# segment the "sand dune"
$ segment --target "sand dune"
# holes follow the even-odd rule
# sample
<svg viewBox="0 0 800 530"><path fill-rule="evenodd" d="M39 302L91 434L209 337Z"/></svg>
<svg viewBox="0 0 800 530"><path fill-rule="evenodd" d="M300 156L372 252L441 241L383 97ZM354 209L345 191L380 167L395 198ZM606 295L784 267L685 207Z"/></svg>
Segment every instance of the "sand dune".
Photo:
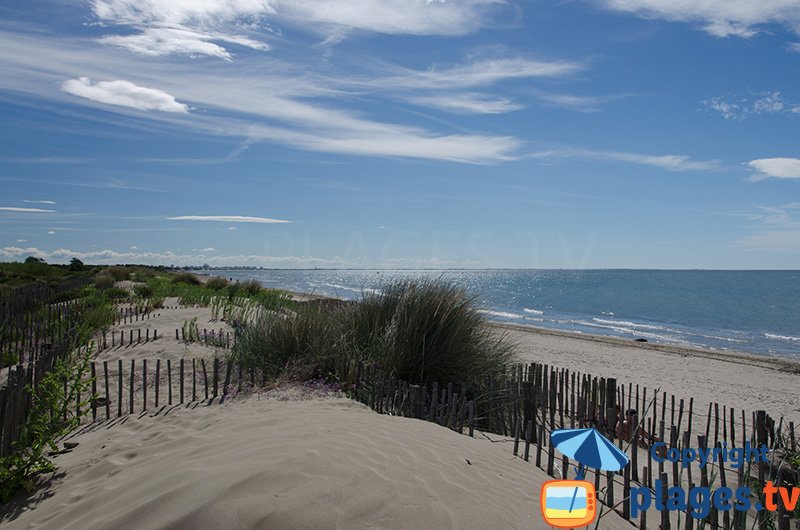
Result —
<svg viewBox="0 0 800 530"><path fill-rule="evenodd" d="M274 528L278 529L355 528L549 528L539 519L539 488L548 477L533 465L512 456L507 444L495 444L484 438L471 438L424 421L379 415L355 402L343 398L284 401L274 398L254 397L217 406L179 407L154 416L132 417L109 426L101 426L74 438L81 445L55 459L62 473L28 505L12 505L2 524L8 528L51 528L74 529L101 528ZM600 528L631 528L613 513L602 519Z"/></svg>

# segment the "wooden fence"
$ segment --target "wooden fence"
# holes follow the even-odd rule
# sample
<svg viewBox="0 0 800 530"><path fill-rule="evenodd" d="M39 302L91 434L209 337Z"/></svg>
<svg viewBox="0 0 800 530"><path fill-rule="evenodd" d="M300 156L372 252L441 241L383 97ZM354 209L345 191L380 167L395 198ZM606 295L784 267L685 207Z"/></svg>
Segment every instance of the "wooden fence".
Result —
<svg viewBox="0 0 800 530"><path fill-rule="evenodd" d="M621 473L587 471L587 480L592 480L603 504L640 528L680 529L707 528L743 529L756 526L760 529L800 530L800 519L792 519L780 502L777 514L765 512L718 511L712 506L708 517L700 521L690 515L691 506L684 512L641 512L635 522L631 516L631 488L647 487L653 495L658 480L665 495L668 487L675 486L735 487L764 484L767 479L784 486L800 484L797 468L781 461L781 455L797 454L794 422L775 421L762 410L749 413L712 403L706 411L695 411L693 399L686 400L638 386L620 384L615 379L598 377L540 364L517 366L503 378L489 378L477 385L451 384L414 385L386 376L375 366L350 368L347 378L356 398L380 413L405 416L431 421L471 436L476 430L508 437L514 455L527 462L532 460L551 477L570 478L570 468L578 465L549 445L549 434L556 429L596 427L629 455L630 463ZM654 462L650 446L662 440L668 449L720 447L768 446L773 459L768 463L749 463L735 470L721 458L697 471L678 462ZM624 430L625 411L637 410L630 423L630 436L618 437L618 423ZM756 518L748 523L748 516Z"/></svg>

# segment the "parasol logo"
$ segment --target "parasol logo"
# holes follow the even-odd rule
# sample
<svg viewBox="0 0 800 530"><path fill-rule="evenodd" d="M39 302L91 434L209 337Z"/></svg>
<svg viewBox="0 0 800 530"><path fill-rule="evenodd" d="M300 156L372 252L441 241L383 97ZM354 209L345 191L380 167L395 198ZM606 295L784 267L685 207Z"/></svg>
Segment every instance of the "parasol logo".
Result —
<svg viewBox="0 0 800 530"><path fill-rule="evenodd" d="M544 483L540 492L540 509L544 521L551 526L559 528L574 528L586 526L596 518L596 492L593 484L584 480L585 468L590 467L597 470L618 471L624 468L628 463L628 456L595 429L586 429L565 429L553 431L551 435L551 446L557 449L563 454L578 462L575 480L555 480Z"/></svg>

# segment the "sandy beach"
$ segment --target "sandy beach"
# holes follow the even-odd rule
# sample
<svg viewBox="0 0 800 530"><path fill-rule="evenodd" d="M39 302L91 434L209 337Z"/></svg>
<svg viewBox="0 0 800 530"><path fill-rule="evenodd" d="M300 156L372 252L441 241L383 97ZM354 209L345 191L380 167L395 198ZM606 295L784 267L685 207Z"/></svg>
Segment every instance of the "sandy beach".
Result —
<svg viewBox="0 0 800 530"><path fill-rule="evenodd" d="M795 425L800 424L800 364L791 360L724 351L710 350L628 341L614 338L547 330L526 326L498 325L518 346L518 361L523 362L537 362L599 376L617 378L618 382L648 387L650 395L655 388L686 400L693 397L695 401L695 412L707 415L708 404L713 402L747 412L763 409L777 420L783 415L785 422L794 421Z"/></svg>
<svg viewBox="0 0 800 530"><path fill-rule="evenodd" d="M548 528L538 516L540 485L549 478L542 470L511 455L507 444L496 444L483 437L471 438L427 422L378 414L349 399L274 393L219 405L171 408L157 415L131 416L72 438L80 444L70 452L56 457L59 473L31 499L9 505L2 520L5 528L49 528L76 529L105 528L291 528L299 529L348 528ZM617 529L630 528L619 516L612 514L602 518L600 528Z"/></svg>

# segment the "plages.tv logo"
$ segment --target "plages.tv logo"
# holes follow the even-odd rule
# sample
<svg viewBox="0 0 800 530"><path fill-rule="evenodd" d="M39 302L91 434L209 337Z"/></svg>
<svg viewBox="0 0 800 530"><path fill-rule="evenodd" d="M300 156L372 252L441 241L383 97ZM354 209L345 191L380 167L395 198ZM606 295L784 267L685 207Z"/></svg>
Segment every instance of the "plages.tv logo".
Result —
<svg viewBox="0 0 800 530"><path fill-rule="evenodd" d="M540 493L540 506L542 517L547 524L559 528L574 528L586 526L596 518L596 494L594 485L584 479L585 468L590 467L606 471L620 471L628 464L628 456L596 430L592 428L584 429L565 429L553 431L551 435L551 446L578 462L577 475L574 480L554 480L543 483Z"/></svg>

